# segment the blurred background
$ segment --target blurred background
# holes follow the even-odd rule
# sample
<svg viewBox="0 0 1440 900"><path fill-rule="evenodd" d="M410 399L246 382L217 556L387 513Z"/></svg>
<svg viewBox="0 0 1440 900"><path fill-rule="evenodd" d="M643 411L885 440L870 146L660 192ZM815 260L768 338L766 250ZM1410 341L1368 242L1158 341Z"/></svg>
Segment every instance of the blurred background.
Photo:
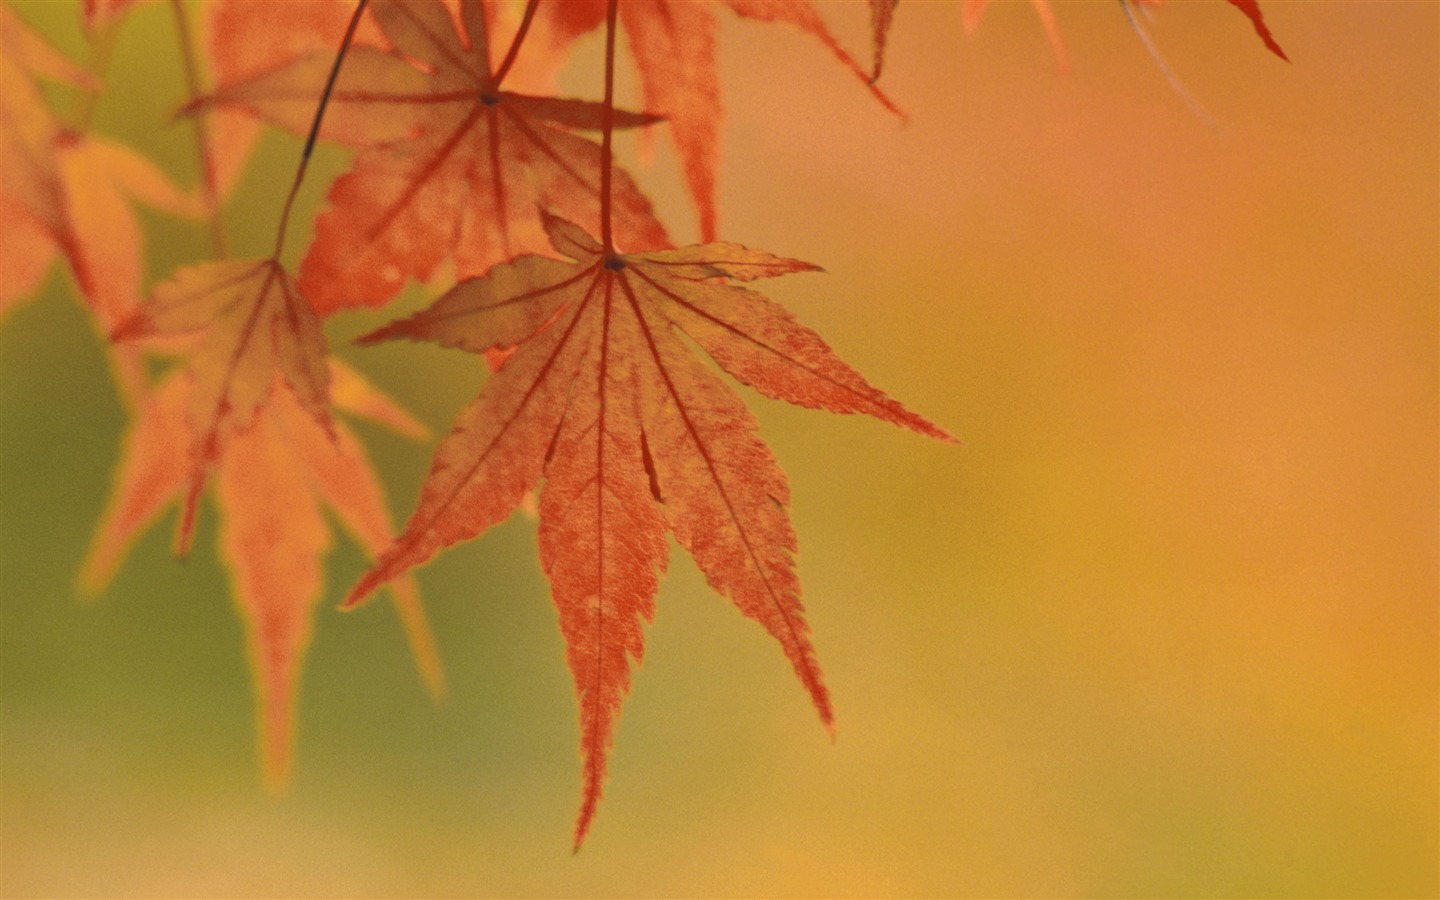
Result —
<svg viewBox="0 0 1440 900"><path fill-rule="evenodd" d="M584 850L568 852L581 775L573 691L529 520L522 515L426 567L420 577L451 680L447 703L428 702L388 605L334 609L364 564L352 545L337 546L303 680L294 786L276 799L259 784L249 675L207 504L189 562L169 556L173 514L139 542L107 594L87 604L73 587L126 424L95 337L61 267L0 329L0 891L9 896L1419 896L1437 894L1437 817L1437 313L1440 230L1440 5L1426 2L1263 3L1289 65L1268 54L1242 14L1218 1L1167 4L1146 25L1174 71L1216 124L1210 128L1173 92L1113 2L1054 4L1070 57L1062 73L1029 4L994 3L968 38L956 2L906 2L898 8L882 85L909 116L897 121L809 38L720 14L726 110L721 236L826 267L766 287L876 384L963 438L951 447L874 422L795 409L746 393L791 480L809 617L838 713L838 740L830 743L777 646L710 592L678 548L617 739L605 800ZM121 31L95 128L143 147L183 184L195 180L191 132L164 122L183 97L169 9L159 3L134 10ZM336 347L435 429L443 429L484 378L478 359L419 345L351 348L349 338L426 302L418 287L385 314L344 313L327 324ZM266 253L300 141L272 134L240 189L229 220L237 253ZM412 508L431 450L360 424L401 518ZM633 165L680 240L694 239L694 218L663 143L649 165ZM149 216L151 279L208 254L204 230ZM16 9L75 59L86 54L74 3L18 2ZM818 3L846 46L868 59L865 5ZM326 148L312 169L298 223L313 216L346 154ZM595 96L599 40L588 42L565 77L568 91Z"/></svg>

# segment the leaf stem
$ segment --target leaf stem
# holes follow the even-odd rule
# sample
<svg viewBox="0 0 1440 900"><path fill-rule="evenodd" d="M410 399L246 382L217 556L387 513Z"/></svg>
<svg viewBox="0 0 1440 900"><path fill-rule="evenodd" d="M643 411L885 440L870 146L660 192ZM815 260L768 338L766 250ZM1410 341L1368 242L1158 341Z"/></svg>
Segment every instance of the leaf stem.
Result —
<svg viewBox="0 0 1440 900"><path fill-rule="evenodd" d="M196 146L199 162L202 195L207 215L212 247L216 258L228 257L227 244L209 132L207 113L201 112L194 120ZM202 95L200 79L193 46L193 33L190 27L183 0L171 0L189 98L192 103Z"/></svg>
<svg viewBox="0 0 1440 900"><path fill-rule="evenodd" d="M491 79L497 88L513 65L533 20L539 0L528 0L521 21L503 60Z"/></svg>
<svg viewBox="0 0 1440 900"><path fill-rule="evenodd" d="M608 0L607 4L603 110L602 115L602 147L600 201L601 223L601 240L607 260L614 255L612 232L612 204L611 200L613 156L612 139L614 120L614 76L618 5L618 0Z"/></svg>
<svg viewBox="0 0 1440 900"><path fill-rule="evenodd" d="M85 68L99 82L103 83L111 61L118 32L118 19L103 21L93 29L87 31L88 51ZM81 95L73 116L73 130L78 136L87 133L94 117L102 90L86 90Z"/></svg>
<svg viewBox="0 0 1440 900"><path fill-rule="evenodd" d="M1207 127L1218 131L1218 125L1194 97L1185 88L1177 76L1169 66L1161 53L1135 15L1128 0L1120 0L1121 7L1130 26L1164 78L1177 96Z"/></svg>
<svg viewBox="0 0 1440 900"><path fill-rule="evenodd" d="M272 259L278 260L282 252L291 211L310 159L326 109L342 64L364 10L370 0L359 0L346 31L325 85L302 152L302 157L293 183L282 210Z"/></svg>

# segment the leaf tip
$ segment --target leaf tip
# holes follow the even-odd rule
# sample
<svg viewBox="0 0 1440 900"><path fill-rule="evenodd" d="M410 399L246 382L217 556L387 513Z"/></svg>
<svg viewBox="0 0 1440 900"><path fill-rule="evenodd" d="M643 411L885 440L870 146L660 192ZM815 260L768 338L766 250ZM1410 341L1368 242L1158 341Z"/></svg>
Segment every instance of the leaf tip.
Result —
<svg viewBox="0 0 1440 900"><path fill-rule="evenodd" d="M598 785L592 793L588 788L575 827L572 844L572 856L578 854L587 836L592 823L598 799Z"/></svg>
<svg viewBox="0 0 1440 900"><path fill-rule="evenodd" d="M266 755L263 765L262 781L266 793L273 797L282 797L288 792L292 765L288 751L274 751L267 748ZM283 752L284 756L280 758L275 757L275 752Z"/></svg>
<svg viewBox="0 0 1440 900"><path fill-rule="evenodd" d="M961 445L962 441L946 429L913 412L895 402L893 406L886 414L875 414L880 418L898 426L952 445Z"/></svg>
<svg viewBox="0 0 1440 900"><path fill-rule="evenodd" d="M123 319L109 331L108 340L112 343L120 344L148 337L151 333L149 318L142 308Z"/></svg>
<svg viewBox="0 0 1440 900"><path fill-rule="evenodd" d="M400 618L411 652L425 688L432 702L438 705L445 701L447 693L447 680L437 644L426 615L415 580L411 577L403 577L391 584L390 588L396 611Z"/></svg>
<svg viewBox="0 0 1440 900"><path fill-rule="evenodd" d="M199 498L205 484L205 472L201 466L192 477L183 502L173 545L175 555L182 563L187 559L192 545L197 516Z"/></svg>
<svg viewBox="0 0 1440 900"><path fill-rule="evenodd" d="M202 96L193 98L175 109L171 116L172 123L186 118L193 117L202 113L214 104L211 98Z"/></svg>
<svg viewBox="0 0 1440 900"><path fill-rule="evenodd" d="M1275 39L1266 22L1260 9L1258 0L1228 0L1232 5L1249 18L1256 33L1263 43L1272 53L1288 63L1291 61Z"/></svg>
<svg viewBox="0 0 1440 900"><path fill-rule="evenodd" d="M343 601L340 608L348 611L361 605L371 597L377 589L394 578L398 575L386 562L387 554L360 578Z"/></svg>
<svg viewBox="0 0 1440 900"><path fill-rule="evenodd" d="M293 697L289 695L290 684L278 685L267 685L257 713L260 719L259 736L261 757L262 781L265 792L272 797L282 797L289 791L294 762L293 733ZM278 692L281 696L270 696Z"/></svg>
<svg viewBox="0 0 1440 900"><path fill-rule="evenodd" d="M836 722L833 708L827 688L820 684L817 691L812 686L812 699L814 703L823 728L832 744L836 741Z"/></svg>
<svg viewBox="0 0 1440 900"><path fill-rule="evenodd" d="M945 443L958 446L964 444L959 438L947 430L931 423L927 423L929 430L922 432Z"/></svg>
<svg viewBox="0 0 1440 900"><path fill-rule="evenodd" d="M92 602L98 599L108 586L119 566L123 552L123 543L110 533L107 522L103 520L92 539L90 546L75 578L75 589L82 601Z"/></svg>
<svg viewBox="0 0 1440 900"><path fill-rule="evenodd" d="M407 327L410 322L409 318L389 323L373 331L361 335L353 339L354 344L360 346L369 346L402 338L414 338Z"/></svg>
<svg viewBox="0 0 1440 900"><path fill-rule="evenodd" d="M364 575L351 590L341 604L340 609L344 611L352 611L364 603L374 592L381 582L372 569Z"/></svg>
<svg viewBox="0 0 1440 900"><path fill-rule="evenodd" d="M82 600L88 603L98 599L108 581L107 573L100 571L97 565L88 560L76 576L75 589Z"/></svg>
<svg viewBox="0 0 1440 900"><path fill-rule="evenodd" d="M98 534L75 578L75 590L83 602L90 603L98 600L108 586L118 568L120 561L119 555L113 541L106 541Z"/></svg>

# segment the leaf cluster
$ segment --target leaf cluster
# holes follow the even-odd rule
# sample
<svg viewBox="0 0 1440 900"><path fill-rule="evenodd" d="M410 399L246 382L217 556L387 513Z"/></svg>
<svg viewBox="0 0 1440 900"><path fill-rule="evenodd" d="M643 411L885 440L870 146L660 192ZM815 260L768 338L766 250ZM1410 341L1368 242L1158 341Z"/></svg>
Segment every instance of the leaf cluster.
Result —
<svg viewBox="0 0 1440 900"><path fill-rule="evenodd" d="M282 787L291 770L294 697L333 538L326 508L375 563L348 595L347 607L388 586L425 683L438 698L444 679L412 571L454 543L475 538L537 497L539 560L551 587L580 709L583 791L573 844L583 842L603 790L608 752L674 537L718 593L777 640L827 729L835 716L804 616L786 478L726 375L768 397L815 409L868 415L944 441L951 435L878 390L752 282L820 267L722 240L716 198L723 105L717 67L719 14L786 27L835 58L840 76L855 80L857 99L901 115L879 84L897 0L870 0L871 64L857 62L807 0L291 0L84 0L76 5L95 53L83 67L47 44L10 5L0 5L0 315L29 297L58 258L107 343L120 392L131 413L111 496L80 579L87 591L102 592L137 535L178 506L177 551L187 553L207 491L220 517L219 548L248 631L266 781ZM380 480L345 417L364 417L421 441L427 429L331 352L323 322L350 309L386 307L409 284L429 281L447 267L458 281L424 310L360 339L422 341L485 356L493 372L438 445L416 507L397 534ZM146 157L90 128L90 113L107 95L104 50L138 7L169 7L189 98L180 112L194 130L199 182L183 189ZM231 258L223 215L265 126L307 137L269 257ZM615 131L661 132L674 146L702 242L676 248L638 179L614 161ZM208 231L214 253L144 285L144 231L132 207L137 201ZM292 204L316 139L349 149L349 169L330 183L309 244L294 267L282 258ZM585 34L605 35L605 63L590 97L557 97L546 87ZM620 35L639 74L641 109L617 108L613 86ZM77 114L61 116L42 83L65 84L82 98ZM1282 58L1253 0L1229 0ZM1055 11L1038 0L1033 4L1063 61ZM979 23L985 0L958 4L968 31Z"/></svg>

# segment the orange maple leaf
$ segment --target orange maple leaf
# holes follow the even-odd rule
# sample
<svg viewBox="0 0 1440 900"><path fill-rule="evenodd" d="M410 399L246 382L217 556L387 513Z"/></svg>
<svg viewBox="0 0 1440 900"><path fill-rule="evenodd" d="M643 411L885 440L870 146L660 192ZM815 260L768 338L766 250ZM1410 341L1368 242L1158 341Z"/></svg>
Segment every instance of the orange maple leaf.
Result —
<svg viewBox="0 0 1440 900"><path fill-rule="evenodd" d="M213 473L221 513L221 553L232 575L233 590L248 624L267 783L283 785L290 769L295 686L321 585L321 560L331 541L319 501L329 504L372 557L389 545L391 528L381 491L358 443L331 415L331 382L338 383L333 402L387 421L402 432L423 432L422 428L350 370L331 361L319 319L289 273L274 259L217 260L181 269L154 289L150 300L113 330L114 341L164 343L189 355L185 366L149 397L131 433L111 503L81 579L91 589L106 582L134 535L183 492L177 544L183 554L192 538L199 495ZM438 660L413 584L401 583L394 591L418 662L433 691L442 687Z"/></svg>
<svg viewBox="0 0 1440 900"><path fill-rule="evenodd" d="M361 445L341 422L328 434L278 381L250 427L232 438L217 467L217 500L222 516L219 551L231 577L234 596L247 626L248 653L255 683L263 771L268 785L277 789L287 781L293 755L294 704L300 671L322 587L321 561L332 541L320 505L328 505L366 553L375 558L389 545L392 530L383 495ZM84 591L96 595L109 582L135 538L181 497L191 477L194 438L189 418L195 388L183 372L175 371L147 395L127 435L107 509L97 529L79 580ZM424 429L350 368L332 361L331 372L338 407L373 418L408 436L423 437ZM393 598L426 686L435 697L444 693L444 676L417 589L409 578L393 585Z"/></svg>
<svg viewBox="0 0 1440 900"><path fill-rule="evenodd" d="M84 299L103 329L113 327L139 301L144 257L142 231L129 202L134 199L175 215L194 218L203 212L198 195L178 190L157 167L125 146L92 134L81 134L60 124L42 97L32 75L88 89L98 88L94 78L44 43L10 8L0 5L0 160L0 243L4 248L4 276L0 280L0 315L33 293L57 253L64 255Z"/></svg>
<svg viewBox="0 0 1440 900"><path fill-rule="evenodd" d="M689 0L624 0L618 7L640 82L646 109L663 116L697 214L701 242L713 241L717 230L716 188L723 109L717 62L717 23L710 5ZM816 39L865 85L885 108L898 115L900 111L840 44L808 0L716 0L741 17L760 22L788 25ZM599 27L605 20L606 0L570 0L558 3L541 3L538 17L545 26L546 41L553 52L562 51L577 38Z"/></svg>
<svg viewBox="0 0 1440 900"><path fill-rule="evenodd" d="M315 239L299 269L299 285L321 314L345 307L383 305L399 291L407 277L426 280L443 259L454 258L458 278L477 275L516 253L541 249L546 241L534 211L541 202L588 223L599 221L600 147L570 130L600 128L600 103L528 96L501 89L507 67L491 65L486 15L478 0L462 0L458 21L439 0L377 0L369 8L392 49L352 46L331 95L322 135L361 148L352 169L330 187L330 207L317 219ZM306 131L335 55L333 49L313 53L219 89L206 105L243 108L300 134ZM667 246L667 237L637 185L617 169L612 190L617 236L631 246ZM654 116L616 112L615 125L627 128L656 121Z"/></svg>
<svg viewBox="0 0 1440 900"><path fill-rule="evenodd" d="M461 282L426 310L362 338L367 342L403 337L476 351L515 347L439 447L416 511L396 543L354 589L346 603L356 603L379 585L428 560L443 547L477 535L502 520L541 482L539 550L558 610L581 708L584 787L574 844L582 842L600 796L616 718L629 683L629 657L639 661L643 648L642 621L650 621L669 530L696 561L712 586L778 639L828 729L834 721L830 702L808 635L794 566L795 536L788 518L788 485L744 404L681 342L682 331L734 377L770 397L837 412L865 413L945 440L949 435L874 388L775 302L732 283L816 269L809 264L723 243L609 257L583 229L546 213L544 223L555 250L575 262L528 255L497 266L485 277Z"/></svg>
<svg viewBox="0 0 1440 900"><path fill-rule="evenodd" d="M316 52L333 54L341 42L355 7L351 0L295 0L279 3L269 0L215 0L202 4L200 21L212 77L220 89L293 62L300 57ZM242 175L263 125L244 110L214 109L210 121L214 138L209 161L221 196L229 195ZM386 41L368 16L360 22L354 40L355 45L386 47Z"/></svg>
<svg viewBox="0 0 1440 900"><path fill-rule="evenodd" d="M273 259L213 261L182 269L155 288L151 299L111 333L116 342L203 334L203 341L190 357L188 368L192 383L187 418L195 438L192 448L191 481L178 536L178 548L184 553L192 534L197 500L212 467L221 460L230 441L250 428L259 410L272 399L272 383L278 375L323 432L334 433L329 412L327 346L319 321L288 272Z"/></svg>

